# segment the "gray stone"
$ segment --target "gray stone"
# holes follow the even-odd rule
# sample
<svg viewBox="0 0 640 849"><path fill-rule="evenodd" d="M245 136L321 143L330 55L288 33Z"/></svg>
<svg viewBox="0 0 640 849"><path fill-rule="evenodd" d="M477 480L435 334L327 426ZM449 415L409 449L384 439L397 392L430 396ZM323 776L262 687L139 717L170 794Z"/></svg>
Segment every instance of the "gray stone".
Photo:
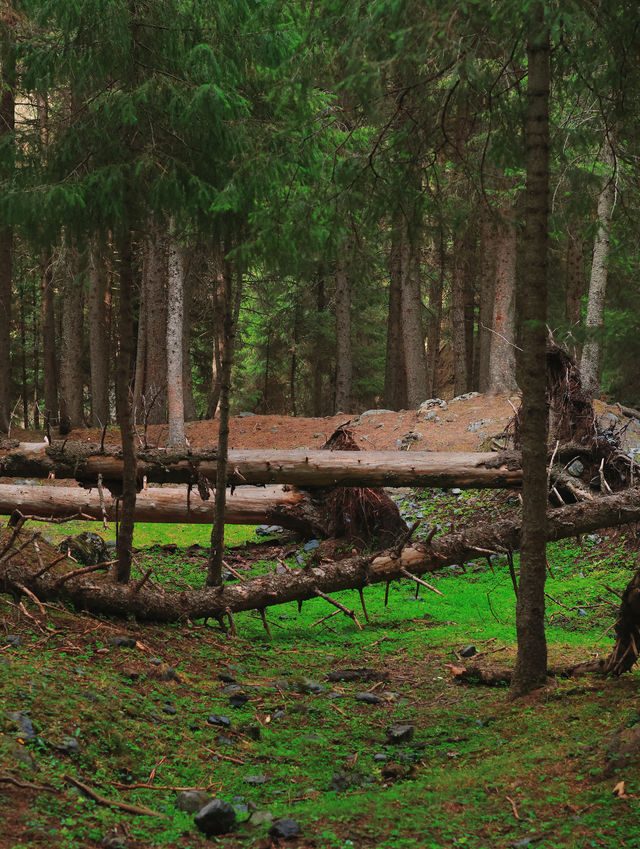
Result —
<svg viewBox="0 0 640 849"><path fill-rule="evenodd" d="M429 421L438 422L440 421L440 417L433 411L431 411L426 413L424 417L424 421Z"/></svg>
<svg viewBox="0 0 640 849"><path fill-rule="evenodd" d="M312 551L318 549L320 544L318 539L313 539L306 543L303 547L306 552Z"/></svg>
<svg viewBox="0 0 640 849"><path fill-rule="evenodd" d="M261 811L259 810L252 813L248 821L249 825L255 827L259 826L264 825L273 821L273 814L267 811Z"/></svg>
<svg viewBox="0 0 640 849"><path fill-rule="evenodd" d="M83 533L65 538L59 545L58 548L65 555L68 551L74 559L85 566L94 565L109 560L109 552L103 538L96 534L91 532L83 532Z"/></svg>
<svg viewBox="0 0 640 849"><path fill-rule="evenodd" d="M17 725L19 737L28 742L32 742L36 741L37 737L33 724L30 718L27 716L18 712L7 712L6 717Z"/></svg>
<svg viewBox="0 0 640 849"><path fill-rule="evenodd" d="M301 677L295 682L297 691L302 693L321 694L326 691L326 687L322 684L306 677Z"/></svg>
<svg viewBox="0 0 640 849"><path fill-rule="evenodd" d="M189 813L196 813L208 804L211 800L210 795L204 791L200 790L189 790L177 792L175 805L178 810Z"/></svg>
<svg viewBox="0 0 640 849"><path fill-rule="evenodd" d="M355 699L360 702L368 704L377 704L381 702L381 698L374 693L366 692L361 692L356 694Z"/></svg>
<svg viewBox="0 0 640 849"><path fill-rule="evenodd" d="M78 740L74 737L65 737L61 742L54 747L59 751L68 754L80 754L80 746Z"/></svg>
<svg viewBox="0 0 640 849"><path fill-rule="evenodd" d="M16 760L21 763L34 772L38 770L38 768L36 760L32 753L23 745L17 744L9 749L9 754Z"/></svg>
<svg viewBox="0 0 640 849"><path fill-rule="evenodd" d="M100 844L105 849L126 849L126 841L125 837L116 831L114 831L107 834L101 839Z"/></svg>
<svg viewBox="0 0 640 849"><path fill-rule="evenodd" d="M252 417L256 415L255 413L248 411L243 411L238 413L237 413L236 417L241 418L243 418Z"/></svg>
<svg viewBox="0 0 640 849"><path fill-rule="evenodd" d="M268 833L272 837L285 840L290 839L299 835L301 831L300 825L295 821L289 818L283 818L275 820Z"/></svg>
<svg viewBox="0 0 640 849"><path fill-rule="evenodd" d="M172 705L168 703L162 706L162 712L168 715L176 715L177 713L176 707Z"/></svg>
<svg viewBox="0 0 640 849"><path fill-rule="evenodd" d="M426 400L420 404L419 409L421 412L429 409L429 408L437 406L443 409L447 409L447 402L442 399L438 398L432 398Z"/></svg>
<svg viewBox="0 0 640 849"><path fill-rule="evenodd" d="M244 781L248 784L254 786L259 786L265 784L270 780L264 775L260 774L254 774L252 775L248 775L244 777Z"/></svg>
<svg viewBox="0 0 640 849"><path fill-rule="evenodd" d="M578 478L581 477L584 472L584 466L581 461L576 459L570 464L567 468L568 473L574 477Z"/></svg>
<svg viewBox="0 0 640 849"><path fill-rule="evenodd" d="M236 813L233 807L226 802L217 798L215 798L200 809L194 818L195 826L207 836L225 834L231 831L236 826Z"/></svg>
<svg viewBox="0 0 640 849"><path fill-rule="evenodd" d="M395 724L388 727L386 731L386 737L388 742L392 744L397 744L410 741L413 739L415 731L415 726L408 724Z"/></svg>
<svg viewBox="0 0 640 849"><path fill-rule="evenodd" d="M393 411L386 409L370 409L360 414L360 418L371 416L379 415L380 414L390 413Z"/></svg>
<svg viewBox="0 0 640 849"><path fill-rule="evenodd" d="M490 419L483 419L473 422L465 429L469 432L479 432L483 428L492 423L494 421Z"/></svg>
<svg viewBox="0 0 640 849"><path fill-rule="evenodd" d="M237 682L234 676L230 672L221 671L218 675L218 680L228 684L236 684Z"/></svg>
<svg viewBox="0 0 640 849"><path fill-rule="evenodd" d="M215 714L212 714L207 717L207 722L212 725L219 726L227 728L230 727L231 723L230 719L227 716Z"/></svg>
<svg viewBox="0 0 640 849"><path fill-rule="evenodd" d="M459 652L460 656L465 658L469 658L474 656L477 652L476 647L470 644L463 647Z"/></svg>
<svg viewBox="0 0 640 849"><path fill-rule="evenodd" d="M113 647L132 648L136 647L136 639L132 637L128 636L117 636L108 638L108 644Z"/></svg>
<svg viewBox="0 0 640 849"><path fill-rule="evenodd" d="M373 759L374 763L382 763L387 761L388 759L388 755L384 753L375 753Z"/></svg>
<svg viewBox="0 0 640 849"><path fill-rule="evenodd" d="M480 394L477 392L469 392L458 396L452 399L450 403L454 403L459 401L463 401L472 399L478 396Z"/></svg>
<svg viewBox="0 0 640 849"><path fill-rule="evenodd" d="M13 647L16 648L20 647L22 640L21 636L16 634L12 634L4 636L4 643Z"/></svg>
<svg viewBox="0 0 640 849"><path fill-rule="evenodd" d="M229 701L229 705L234 708L239 708L244 706L249 700L249 696L244 692L240 691L230 696Z"/></svg>

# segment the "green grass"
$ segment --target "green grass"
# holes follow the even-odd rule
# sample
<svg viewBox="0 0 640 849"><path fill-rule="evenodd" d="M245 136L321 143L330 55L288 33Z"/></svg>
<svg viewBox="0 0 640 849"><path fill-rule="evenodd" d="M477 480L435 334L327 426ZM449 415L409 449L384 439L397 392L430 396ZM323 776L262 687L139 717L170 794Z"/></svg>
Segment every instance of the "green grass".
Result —
<svg viewBox="0 0 640 849"><path fill-rule="evenodd" d="M175 809L175 793L165 787L208 786L227 801L238 797L276 816L291 816L301 823L305 839L320 849L356 847L500 849L529 838L535 848L636 846L640 836L635 798L640 792L637 767L605 775L606 753L612 730L638 722L636 672L616 681L593 678L561 681L536 698L512 703L505 688L462 686L452 680L447 666L464 644L473 643L494 664L510 667L515 655L515 595L505 559L499 558L430 576L442 597L404 582L391 585L387 607L382 586L369 587L365 593L370 622L364 623L357 592L340 593L340 601L357 610L363 630L341 614L314 625L333 610L322 600L269 608L270 639L255 612L236 614L237 638L223 636L215 623L186 623L163 627L97 619L48 608L46 620L26 601L40 628L5 600L0 601L8 633L21 633L22 647L0 651L0 687L5 711L28 713L36 727L38 742L19 744L14 723L3 714L0 727L0 759L4 770L21 781L51 785L53 791L31 792L19 818L25 830L4 848L51 845L78 847L99 843L111 827L126 821L134 847L252 846L265 836L266 827L240 826L238 833L208 841L194 829L192 817ZM551 663L583 660L610 647L615 598L603 585L620 590L629 579L638 559L625 539L566 541L549 546L548 633ZM176 541L179 551L143 550L135 556L140 572L154 564L154 579L174 589L203 583L205 555L185 552L193 540L205 545L207 527L138 526L139 546ZM493 509L492 494L412 498L428 522L464 521ZM80 798L64 780L65 773L78 777L107 797L146 806L169 817L163 820L129 814ZM328 670L352 666L390 672L391 680L382 684L327 682ZM251 698L242 708L231 708L218 673L231 670ZM393 722L410 722L416 726L415 740L393 748L385 742L385 728ZM343 793L328 789L337 770L367 778ZM14 816L15 800L0 783L0 818ZM396 694L372 706L354 699L362 690ZM54 747L68 735L79 739L80 755L63 754ZM229 715L233 727L228 734L206 722L212 713ZM133 649L113 647L108 638L126 632L139 641ZM610 789L622 777L631 799L615 799ZM244 724L259 724L262 736L257 742L240 730ZM178 670L180 681L157 680L166 665ZM38 772L16 759L16 748L33 756ZM304 682L309 678L325 684L325 693L313 695ZM244 778L260 773L269 779L263 785L248 785ZM242 529L241 543L255 538L252 529ZM251 573L274 567L265 562L252 566ZM497 513L514 508L498 498ZM386 775L389 761L397 764L397 775ZM153 788L126 789L136 783L153 783ZM204 542L184 534L204 531ZM388 763L373 760L384 752Z"/></svg>

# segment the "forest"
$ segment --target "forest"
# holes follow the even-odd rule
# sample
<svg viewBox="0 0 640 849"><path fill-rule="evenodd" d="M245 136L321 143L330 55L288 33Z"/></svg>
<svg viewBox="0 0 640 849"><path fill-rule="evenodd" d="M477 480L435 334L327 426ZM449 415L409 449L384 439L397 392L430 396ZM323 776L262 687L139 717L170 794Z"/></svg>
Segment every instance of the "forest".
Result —
<svg viewBox="0 0 640 849"><path fill-rule="evenodd" d="M638 240L639 9L628 0L437 0L323 0L311 4L265 0L0 0L0 513L9 517L0 534L0 814L7 822L0 849L26 849L59 838L63 847L295 846L301 849L478 846L604 847L636 844L640 722L633 702L640 651L640 563L638 557L640 418Z"/></svg>

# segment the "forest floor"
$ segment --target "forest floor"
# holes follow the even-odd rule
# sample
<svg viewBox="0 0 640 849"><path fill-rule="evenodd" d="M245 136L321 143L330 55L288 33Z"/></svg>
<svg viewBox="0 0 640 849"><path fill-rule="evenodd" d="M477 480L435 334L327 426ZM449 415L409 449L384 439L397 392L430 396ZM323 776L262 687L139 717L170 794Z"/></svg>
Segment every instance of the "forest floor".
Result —
<svg viewBox="0 0 640 849"><path fill-rule="evenodd" d="M366 590L367 622L356 591L340 594L341 602L358 611L363 630L321 599L269 608L270 636L255 612L236 615L237 636L222 634L215 621L163 626L95 617L79 611L0 596L0 849L44 847L125 849L288 846L294 849L505 849L519 847L582 849L640 845L640 720L637 670L615 680L591 676L575 680L558 678L524 700L511 701L507 689L457 683L450 667L470 663L509 669L515 660L515 598L505 558L481 559L429 576L442 597L406 582ZM607 655L620 593L639 564L640 539L634 525L549 545L546 618L551 667ZM377 413L350 418L358 442L371 449L418 448L436 450L472 450L501 433L513 411L505 396L448 402L447 408L433 408L440 422L415 412ZM134 578L154 567L154 580L174 591L204 585L208 527L140 524L136 526ZM404 490L395 495L406 518L423 520L418 536L435 524L443 531L518 513L519 501L512 492ZM228 528L226 562L244 578L288 564L295 569L314 553L315 543L290 536L261 538L253 528ZM348 415L319 420L244 416L233 418L233 448L318 447ZM191 787L234 805L238 822L232 833L206 839L197 829L180 792ZM202 422L188 426L193 447L216 444L215 425ZM277 818L295 819L300 835L279 843L267 833ZM69 532L69 526L41 525L43 535L56 542ZM393 726L408 726L407 739L394 739ZM161 429L148 429L149 444L162 439ZM73 531L98 528L97 523L74 523ZM95 438L96 431L75 432L72 438ZM468 661L462 656L471 644L477 653Z"/></svg>

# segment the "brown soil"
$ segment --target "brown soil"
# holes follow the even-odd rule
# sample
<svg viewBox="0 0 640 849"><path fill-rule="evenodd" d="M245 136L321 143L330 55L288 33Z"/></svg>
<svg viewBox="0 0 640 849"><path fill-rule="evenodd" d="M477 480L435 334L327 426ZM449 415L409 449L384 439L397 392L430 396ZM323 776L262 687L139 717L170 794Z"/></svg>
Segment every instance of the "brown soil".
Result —
<svg viewBox="0 0 640 849"><path fill-rule="evenodd" d="M409 442L411 450L450 451L471 451L479 449L486 438L500 434L509 420L519 403L518 396L497 395L478 395L470 399L449 402L446 409L434 407L425 412L410 410L357 415L341 414L318 419L275 415L252 415L231 417L229 447L233 449L319 449L338 426L348 423L361 450L397 450L404 437L411 433L418 436ZM213 448L217 443L218 423L216 419L186 424L186 434L192 449ZM143 428L138 428L139 443L153 447L165 444L168 432L167 426L154 425L147 428L146 435ZM68 435L69 440L100 441L101 433L95 429L80 429ZM41 440L41 435L13 428L11 436L24 441ZM483 420L487 423L471 431L469 427ZM437 420L428 420L424 417L430 413L437 415ZM114 442L117 435L108 433L107 442Z"/></svg>

